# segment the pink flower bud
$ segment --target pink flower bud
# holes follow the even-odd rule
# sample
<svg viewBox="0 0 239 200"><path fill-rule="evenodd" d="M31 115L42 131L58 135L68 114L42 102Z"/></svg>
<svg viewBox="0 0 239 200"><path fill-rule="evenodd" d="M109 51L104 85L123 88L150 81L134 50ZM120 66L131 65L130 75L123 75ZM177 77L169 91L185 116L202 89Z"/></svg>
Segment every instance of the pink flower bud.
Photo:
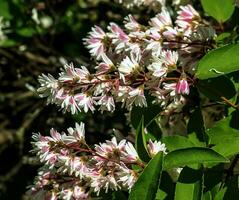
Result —
<svg viewBox="0 0 239 200"><path fill-rule="evenodd" d="M177 83L176 88L176 93L181 94L187 94L188 96L189 92L189 85L186 79L182 78L184 79L182 79Z"/></svg>

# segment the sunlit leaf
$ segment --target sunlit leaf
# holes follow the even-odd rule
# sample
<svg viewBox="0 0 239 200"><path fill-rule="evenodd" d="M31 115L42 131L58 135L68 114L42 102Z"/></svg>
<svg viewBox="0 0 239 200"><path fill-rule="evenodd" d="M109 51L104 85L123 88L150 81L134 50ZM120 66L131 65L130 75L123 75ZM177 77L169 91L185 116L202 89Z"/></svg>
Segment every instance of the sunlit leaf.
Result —
<svg viewBox="0 0 239 200"><path fill-rule="evenodd" d="M203 187L203 175L202 170L196 170L186 167L181 171L181 172L178 180L176 184L175 195L175 200L186 200L184 199L191 200L200 200L202 199Z"/></svg>
<svg viewBox="0 0 239 200"><path fill-rule="evenodd" d="M205 12L209 14L209 15L213 17L219 22L224 22L230 18L233 13L235 5L234 1L232 0L201 0L202 5Z"/></svg>
<svg viewBox="0 0 239 200"><path fill-rule="evenodd" d="M144 128L144 119L142 116L142 118L136 132L136 139L135 146L139 156L141 160L146 161L144 162L148 162L150 159L150 158L147 151L147 147L145 135Z"/></svg>
<svg viewBox="0 0 239 200"><path fill-rule="evenodd" d="M231 44L233 45L228 45L211 51L207 54L199 61L198 68L196 74L196 76L200 79L206 79L215 77L223 75L239 70L239 44Z"/></svg>
<svg viewBox="0 0 239 200"><path fill-rule="evenodd" d="M157 192L160 176L161 176L163 159L163 153L161 152L160 152L154 156L154 157L148 164L145 168L135 184L132 189L129 196L129 200L154 200Z"/></svg>
<svg viewBox="0 0 239 200"><path fill-rule="evenodd" d="M207 148L199 147L192 147L190 148L180 149L170 152L165 156L164 163L164 169L170 169L176 167L181 167L187 165L194 164L213 163L225 163L230 161L224 157L211 149Z"/></svg>
<svg viewBox="0 0 239 200"><path fill-rule="evenodd" d="M169 151L173 151L179 149L191 147L194 147L195 146L187 137L175 135L176 136L169 136L162 138L162 142L165 143L166 146Z"/></svg>

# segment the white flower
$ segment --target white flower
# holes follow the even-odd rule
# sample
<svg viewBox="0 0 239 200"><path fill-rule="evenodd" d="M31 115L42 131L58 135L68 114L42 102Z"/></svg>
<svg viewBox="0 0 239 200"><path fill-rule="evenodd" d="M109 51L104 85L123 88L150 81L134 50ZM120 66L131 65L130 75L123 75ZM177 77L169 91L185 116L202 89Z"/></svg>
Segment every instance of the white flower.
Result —
<svg viewBox="0 0 239 200"><path fill-rule="evenodd" d="M116 51L120 51L126 47L129 41L129 37L118 25L114 23L110 23L110 27L109 25L108 28L111 32L112 33L108 33L108 36L112 39L112 43L116 45L115 49Z"/></svg>
<svg viewBox="0 0 239 200"><path fill-rule="evenodd" d="M63 71L59 74L59 81L68 83L70 81L77 82L82 81L86 82L85 81L89 82L89 78L90 74L88 70L85 66L81 66L80 68L75 68L73 64L74 63L69 63L71 64L65 64L64 67Z"/></svg>
<svg viewBox="0 0 239 200"><path fill-rule="evenodd" d="M173 70L176 65L178 60L178 53L175 51L166 50L165 52L165 50L161 52L160 59L162 60L162 64L164 64L170 71L170 68L173 68Z"/></svg>
<svg viewBox="0 0 239 200"><path fill-rule="evenodd" d="M119 177L118 183L119 182L125 187L129 190L131 190L131 189L137 180L138 177L136 172L132 170L127 168L126 166L123 166L119 169L122 169L117 174Z"/></svg>
<svg viewBox="0 0 239 200"><path fill-rule="evenodd" d="M149 154L150 152L151 157L155 156L158 152L161 152L166 153L166 148L165 144L160 142L161 141L156 142L158 141L151 142L153 141L150 139L147 146L148 148Z"/></svg>
<svg viewBox="0 0 239 200"><path fill-rule="evenodd" d="M61 196L63 200L71 200L72 199L73 191L70 189L63 189L65 190L61 191L60 196Z"/></svg>
<svg viewBox="0 0 239 200"><path fill-rule="evenodd" d="M128 75L132 73L136 70L139 69L139 65L138 60L139 62L139 57L138 57L131 55L130 59L128 56L121 62L119 67L118 69L120 73L124 75Z"/></svg>
<svg viewBox="0 0 239 200"><path fill-rule="evenodd" d="M133 143L127 142L125 146L125 150L126 152L123 158L121 158L125 161L132 162L137 162L139 159L138 153L137 152L132 144Z"/></svg>
<svg viewBox="0 0 239 200"><path fill-rule="evenodd" d="M116 100L119 102L122 102L122 107L124 106L127 100L127 99L129 96L130 87L128 86L119 86L116 94L114 94L118 96L116 96Z"/></svg>
<svg viewBox="0 0 239 200"><path fill-rule="evenodd" d="M115 106L114 99L112 96L105 95L101 97L97 104L100 105L99 111L100 110L103 112L105 110L113 112L115 110Z"/></svg>
<svg viewBox="0 0 239 200"><path fill-rule="evenodd" d="M151 72L152 70L153 76L158 77L166 76L167 74L167 67L163 65L162 66L162 61L160 59L156 58L154 58L154 62L148 66L148 68Z"/></svg>
<svg viewBox="0 0 239 200"><path fill-rule="evenodd" d="M89 34L88 38L84 39L86 46L90 51L91 55L95 57L99 60L104 52L104 45L105 47L104 41L107 37L104 31L98 26L94 26Z"/></svg>
<svg viewBox="0 0 239 200"><path fill-rule="evenodd" d="M81 122L80 125L77 123L75 123L75 129L71 128L71 127L67 129L67 130L71 137L72 135L76 141L84 141L85 139L85 124Z"/></svg>
<svg viewBox="0 0 239 200"><path fill-rule="evenodd" d="M176 26L176 28L168 27L166 27L166 30L162 33L165 38L170 41L171 39L171 41L175 40L175 38L179 35L179 31Z"/></svg>
<svg viewBox="0 0 239 200"><path fill-rule="evenodd" d="M167 94L168 92L172 98L173 97L176 95L176 84L178 83L163 83L163 88Z"/></svg>
<svg viewBox="0 0 239 200"><path fill-rule="evenodd" d="M161 13L160 13L150 20L149 24L160 31L163 31L166 27L171 26L172 26L172 23L171 18L169 12L165 9L163 9Z"/></svg>
<svg viewBox="0 0 239 200"><path fill-rule="evenodd" d="M103 62L100 63L96 68L98 73L105 73L112 69L113 67L114 69L114 65L113 63L108 57L106 54L102 54L102 58Z"/></svg>
<svg viewBox="0 0 239 200"><path fill-rule="evenodd" d="M50 131L51 138L49 139L52 141L57 142L62 141L62 139L61 134L56 131L56 130L52 128Z"/></svg>
<svg viewBox="0 0 239 200"><path fill-rule="evenodd" d="M89 108L93 113L95 109L94 106L94 101L92 97L86 94L82 93L78 94L76 94L75 97L76 101L77 101L79 106L83 108L84 112L88 112Z"/></svg>
<svg viewBox="0 0 239 200"><path fill-rule="evenodd" d="M64 69L60 74L59 80L63 82L73 81L75 79L79 78L74 67L73 63L67 64L67 62L64 66Z"/></svg>
<svg viewBox="0 0 239 200"><path fill-rule="evenodd" d="M139 31L140 29L140 25L135 19L132 15L127 15L129 16L125 17L125 21L124 21L126 29L130 30L131 31Z"/></svg>
<svg viewBox="0 0 239 200"><path fill-rule="evenodd" d="M129 93L129 98L127 100L126 105L128 108L132 107L133 104L137 106L144 107L148 106L147 105L146 99L144 93L144 86L142 85L138 87L133 89L132 87L132 89Z"/></svg>
<svg viewBox="0 0 239 200"><path fill-rule="evenodd" d="M59 95L58 93L57 98L57 99L62 101L61 105L61 109L62 107L63 111L67 111L65 110L69 111L70 110L72 114L75 114L79 112L77 111L81 111L78 105L76 97L77 99L77 96L75 95L69 95L67 94L63 95Z"/></svg>
<svg viewBox="0 0 239 200"><path fill-rule="evenodd" d="M40 93L39 97L48 97L47 99L47 103L53 103L55 101L55 97L59 87L58 80L55 79L52 75L48 74L48 75L43 74L39 76L38 80L40 84L40 86L37 91L38 92Z"/></svg>
<svg viewBox="0 0 239 200"><path fill-rule="evenodd" d="M83 187L80 187L76 185L75 187L74 185L73 195L75 199L83 200L84 199L88 199L89 197L89 193L87 193Z"/></svg>
<svg viewBox="0 0 239 200"><path fill-rule="evenodd" d="M71 175L80 176L78 177L82 178L89 175L87 174L91 171L90 170L87 166L86 161L82 159L79 157L67 155L59 155L57 159L58 159L59 166L62 166L57 169L58 172L66 173L66 172L70 174Z"/></svg>
<svg viewBox="0 0 239 200"><path fill-rule="evenodd" d="M190 5L185 5L187 6L180 6L180 10L176 13L178 13L177 20L175 22L178 26L185 30L187 29L191 29L196 25L198 24L200 20L200 16L198 12Z"/></svg>
<svg viewBox="0 0 239 200"><path fill-rule="evenodd" d="M96 192L97 196L98 196L101 190L104 189L105 191L105 193L107 193L109 189L116 190L120 189L120 185L117 182L114 176L113 172L109 171L103 171L103 169L99 170L101 171L95 171L92 173L91 174L91 187L92 187L94 192ZM107 174L105 177L104 174Z"/></svg>
<svg viewBox="0 0 239 200"><path fill-rule="evenodd" d="M124 154L124 150L126 141L122 139L118 145L116 138L114 136L111 140L107 140L106 143L100 143L99 145L95 145L96 155L94 158L98 161L97 165L100 165L104 163L105 162L110 162L106 159L109 159L117 161L119 160L121 155Z"/></svg>

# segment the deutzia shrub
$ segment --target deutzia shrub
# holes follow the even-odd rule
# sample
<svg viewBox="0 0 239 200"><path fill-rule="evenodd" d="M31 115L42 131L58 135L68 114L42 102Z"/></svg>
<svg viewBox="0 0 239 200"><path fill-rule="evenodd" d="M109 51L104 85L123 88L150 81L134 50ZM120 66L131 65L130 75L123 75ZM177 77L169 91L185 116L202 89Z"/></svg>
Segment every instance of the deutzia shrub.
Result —
<svg viewBox="0 0 239 200"><path fill-rule="evenodd" d="M55 104L64 112L69 112L73 115L82 112L115 112L117 103L127 110L134 134L135 144L125 139L119 141L115 137L102 143L92 145L86 144L84 123L76 124L74 128L68 128L66 132L60 133L52 128L49 136L44 136L39 133L33 134L33 151L42 165L33 185L28 192L33 199L105 199L108 193L112 199L125 198L132 200L177 199L219 199L228 198L231 181L235 179L233 175L233 170L236 165L239 142L238 138L238 125L234 124L238 117L238 60L239 47L237 42L238 38L223 35L228 25L222 24L231 17L234 9L234 3L227 3L224 11L224 3L215 3L219 7L210 13L215 8L205 1L201 1L203 9L216 20L205 16L202 10L197 11L191 4L179 5L180 1L174 1L173 6L164 1L118 1L127 7L160 5L157 13L144 23L132 14L125 17L121 24L109 23L106 29L95 25L83 41L90 54L95 62L94 72L85 66L77 66L72 63L65 64L57 76L49 74L42 74L39 78L40 87L38 89L40 96L47 98L47 103ZM226 45L225 40L235 44Z"/></svg>

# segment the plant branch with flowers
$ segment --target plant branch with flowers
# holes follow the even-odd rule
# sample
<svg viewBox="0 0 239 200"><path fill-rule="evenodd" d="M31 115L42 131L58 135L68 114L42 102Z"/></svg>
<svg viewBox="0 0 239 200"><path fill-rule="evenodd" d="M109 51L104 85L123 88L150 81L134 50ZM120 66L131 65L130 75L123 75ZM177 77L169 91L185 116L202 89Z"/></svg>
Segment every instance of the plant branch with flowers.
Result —
<svg viewBox="0 0 239 200"><path fill-rule="evenodd" d="M239 151L237 147L239 143L237 133L239 127L231 126L238 104L236 93L237 82L233 80L238 70L239 63L235 53L239 51L238 43L221 46L218 34L222 34L222 29L218 30L211 19L205 18L191 5L172 6L163 1L154 1L161 5L160 12L151 18L147 24L143 24L132 15L125 16L122 26L112 22L107 26L107 31L98 26L94 26L84 40L85 45L95 62L94 73L84 66L76 66L72 63L64 65L57 77L43 74L39 77L40 86L38 90L41 97L46 97L48 103L56 104L65 112L69 112L73 115L78 113L98 110L102 112L115 112L117 102L127 109L130 114L131 121L136 118L135 113L141 117L133 127L135 134L135 146L130 142L124 139L118 142L115 136L110 140L91 146L86 143L84 123L76 124L76 127L67 129L67 133L60 133L52 129L49 137L38 134L33 134L33 152L44 166L40 169L34 184L29 191L32 197L42 199L103 199L103 194L118 191L128 194L130 200L135 199L149 200L154 199L163 199L163 181L167 172L173 179L172 186L176 191L172 198L181 199L180 190L185 192L185 199L202 199L207 193L214 189L220 191L223 196L222 187L227 188L227 183L222 179L220 188L210 188L204 185L204 176L208 175L211 168L230 161L231 156L236 155ZM227 151L222 150L222 141L216 139L225 137L221 132L226 125L233 134L225 139L235 145ZM209 117L210 110L215 113L217 109L223 115L218 121ZM157 132L162 132L162 135L152 133L151 129L153 124L157 127ZM221 91L220 87L224 83L229 87L227 92ZM119 1L129 7L135 6L134 3ZM153 114L152 106L159 108L159 112ZM210 6L206 2L202 1L203 8ZM190 183L184 184L187 178L192 179ZM236 60L228 64L231 56ZM147 5L142 2L138 2L138 6ZM213 13L208 13L218 20ZM173 14L172 8L177 9ZM222 58L228 59L226 63ZM194 192L197 187L199 192ZM190 194L186 192L193 190Z"/></svg>

